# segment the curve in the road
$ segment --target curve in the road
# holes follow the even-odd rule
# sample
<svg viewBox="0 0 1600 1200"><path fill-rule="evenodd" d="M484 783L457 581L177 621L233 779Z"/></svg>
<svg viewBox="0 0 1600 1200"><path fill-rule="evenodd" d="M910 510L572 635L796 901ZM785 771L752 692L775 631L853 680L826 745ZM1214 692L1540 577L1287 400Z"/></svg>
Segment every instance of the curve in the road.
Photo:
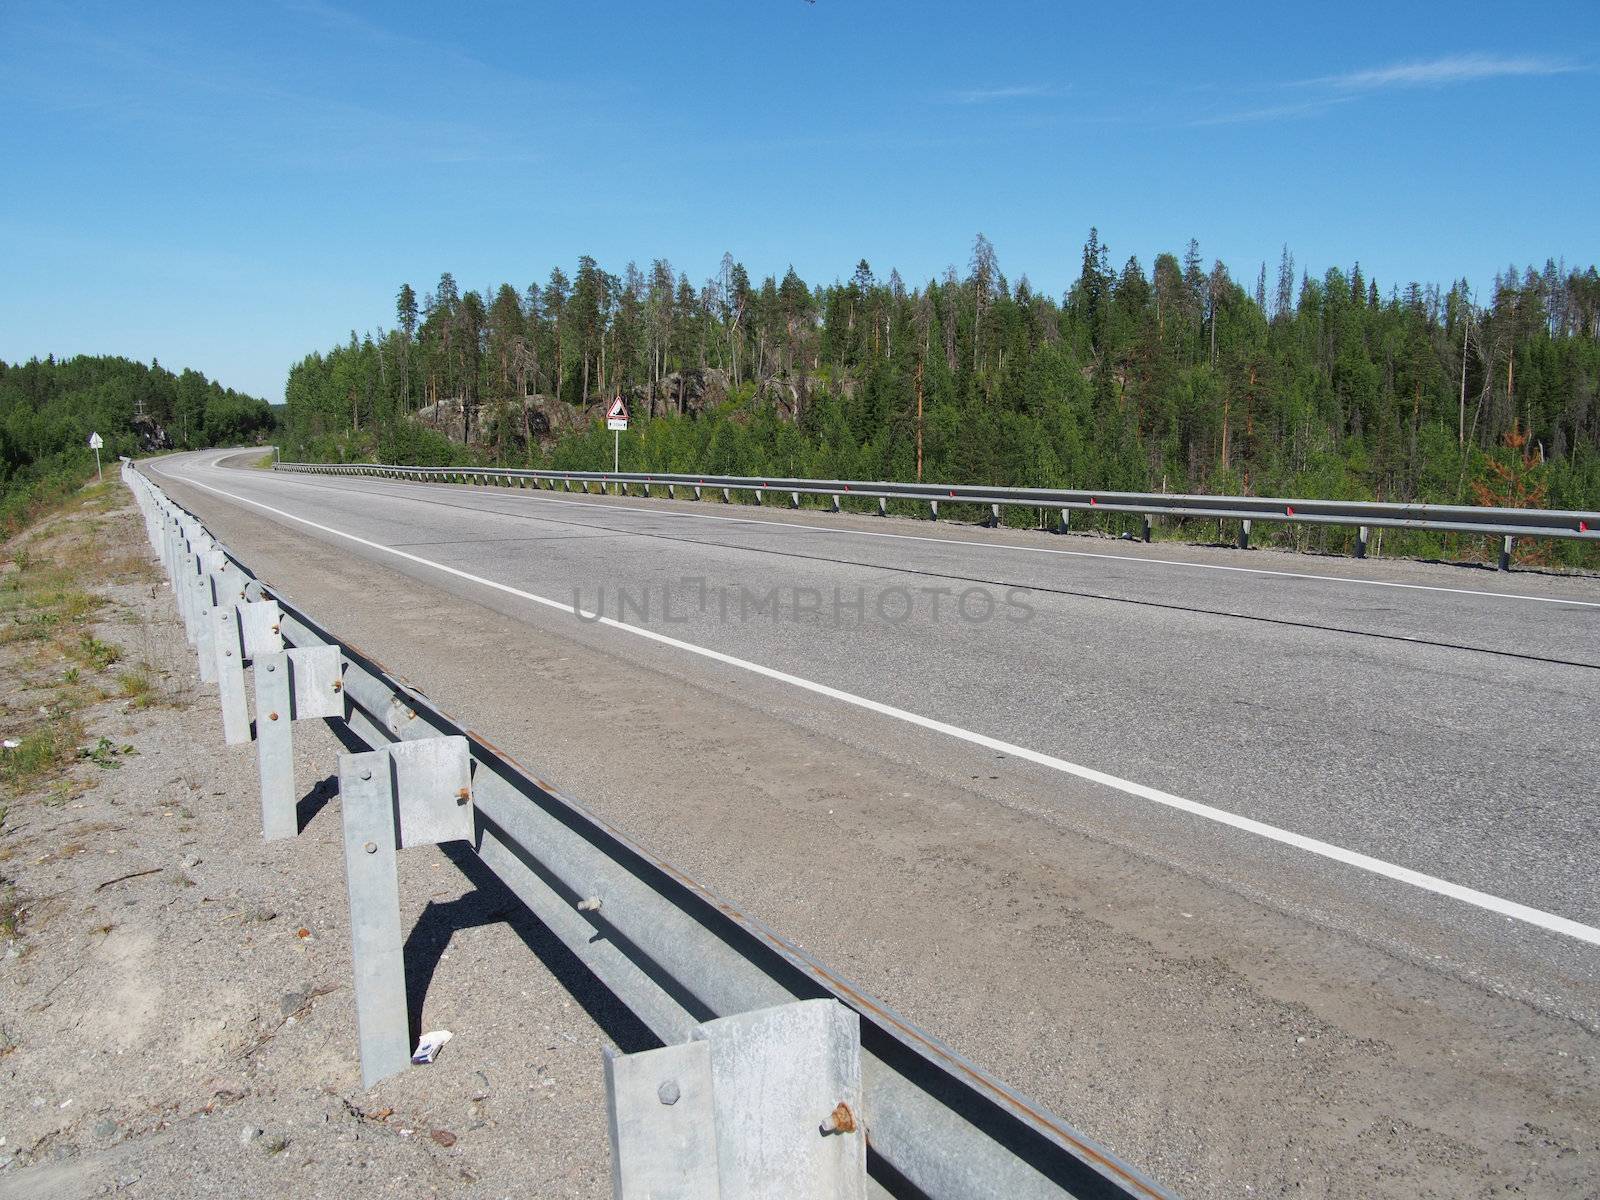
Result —
<svg viewBox="0 0 1600 1200"><path fill-rule="evenodd" d="M1189 605L975 575L965 575L766 547L740 546L740 551L777 557L889 571L910 576L1001 587L1013 587L1041 593L1337 634L1598 671L1600 663L1428 638ZM608 532L681 544L724 548L726 543L649 531L541 516L537 517L494 509L496 517ZM417 496L408 492L407 498L419 503L481 514L482 508L429 496ZM566 504L602 512L611 511L611 506L536 497L540 503ZM1590 602L1544 597L1517 596L1512 598L1555 602L1588 607L1600 607ZM779 522L753 522L740 519L707 517L758 526L773 524L812 530L816 527ZM1394 585L1391 581L1341 580L1347 582L1418 587L1427 585ZM1285 572L1269 572L1304 579L1336 578ZM1465 591L1461 594L1506 597L1504 593ZM1121 556L1101 556L1124 562L1152 561ZM315 489L326 486L297 480L298 485ZM349 489L333 487L324 489L342 493ZM949 544L947 539L919 539ZM845 530L872 536L870 531Z"/></svg>
<svg viewBox="0 0 1600 1200"><path fill-rule="evenodd" d="M512 596L840 702L1022 760L1398 882L1588 944L1600 946L1600 928L1455 883L1330 843L1134 782L1101 771L760 664L609 617L582 612L574 606L356 535L182 475L173 477L180 482L365 547Z"/></svg>

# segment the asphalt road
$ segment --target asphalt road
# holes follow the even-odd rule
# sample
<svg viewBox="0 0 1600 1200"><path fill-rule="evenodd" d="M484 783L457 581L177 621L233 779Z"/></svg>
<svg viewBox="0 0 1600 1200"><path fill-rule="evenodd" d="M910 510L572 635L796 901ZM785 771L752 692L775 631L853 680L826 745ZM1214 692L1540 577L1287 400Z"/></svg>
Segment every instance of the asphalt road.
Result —
<svg viewBox="0 0 1600 1200"><path fill-rule="evenodd" d="M211 452L151 462L152 475L266 578L467 720L687 867L1170 1184L1192 1194L1489 1194L1503 1184L1574 1196L1597 1174L1596 1030L1600 1030L1600 831L1592 751L1600 698L1600 583L1592 579L1109 541L856 516L269 473ZM847 888L850 920L822 919Z"/></svg>

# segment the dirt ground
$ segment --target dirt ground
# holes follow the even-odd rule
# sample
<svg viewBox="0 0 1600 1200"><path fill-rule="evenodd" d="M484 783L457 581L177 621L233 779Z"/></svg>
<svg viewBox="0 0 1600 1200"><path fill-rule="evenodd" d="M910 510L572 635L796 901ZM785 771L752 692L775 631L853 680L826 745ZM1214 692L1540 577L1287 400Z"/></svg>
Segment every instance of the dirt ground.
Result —
<svg viewBox="0 0 1600 1200"><path fill-rule="evenodd" d="M124 491L108 483L7 545L0 583L0 678L4 678L4 789L0 858L0 1199L59 1200L91 1196L604 1196L611 1190L600 1065L602 1044L646 1045L646 1036L468 855L421 847L401 855L401 895L413 1005L423 1028L454 1032L438 1060L365 1091L359 1083L338 808L329 806L340 746L320 721L295 727L302 836L272 845L261 841L254 746L224 747L214 693L202 686L164 581L145 553L144 530Z"/></svg>

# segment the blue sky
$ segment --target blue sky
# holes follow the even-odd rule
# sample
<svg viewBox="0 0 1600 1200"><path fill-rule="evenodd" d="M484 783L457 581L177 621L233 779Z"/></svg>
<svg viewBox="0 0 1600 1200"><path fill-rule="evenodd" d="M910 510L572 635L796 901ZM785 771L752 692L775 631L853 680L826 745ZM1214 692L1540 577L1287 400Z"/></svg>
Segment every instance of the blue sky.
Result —
<svg viewBox="0 0 1600 1200"><path fill-rule="evenodd" d="M1599 260L1600 6L1591 1L1506 4L1205 5L752 0L725 3L409 4L51 4L4 0L0 27L0 359L106 352L198 368L230 385L280 401L287 367L308 351L393 320L393 295L403 280L424 291L447 269L467 288L539 280L587 252L613 271L663 255L700 282L728 249L758 278L793 265L809 282L847 276L860 257L917 283L966 260L976 231L994 241L1003 271L1058 294L1075 278L1087 229L1097 224L1116 261L1182 249L1190 237L1247 281L1286 244L1313 273L1358 260L1382 285L1468 276L1485 294L1497 268L1564 255L1569 264Z"/></svg>

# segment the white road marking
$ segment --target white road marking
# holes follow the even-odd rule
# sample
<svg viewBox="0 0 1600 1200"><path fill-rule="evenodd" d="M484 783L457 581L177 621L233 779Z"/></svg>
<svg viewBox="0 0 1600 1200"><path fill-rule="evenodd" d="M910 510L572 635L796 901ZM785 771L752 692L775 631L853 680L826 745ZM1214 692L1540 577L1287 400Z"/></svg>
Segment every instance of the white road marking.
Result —
<svg viewBox="0 0 1600 1200"><path fill-rule="evenodd" d="M609 504L563 499L521 490L512 493L521 499L609 512L627 512L764 527L780 527L825 534L841 533L864 537L924 542L994 551L1041 554L1193 569L1229 572L1370 587L1380 587L1594 608L1600 608L1600 602L1463 588L1325 575L1304 572L1063 549L978 541L966 539L829 527L775 519L756 519L687 512L628 504ZM407 483L402 479L384 479L388 482Z"/></svg>
<svg viewBox="0 0 1600 1200"><path fill-rule="evenodd" d="M1091 768L673 637L598 614L582 612L574 606L403 551L183 476L169 476L194 486L380 552L589 621L940 734L1285 845L1593 945L1600 946L1600 928L1592 926L1407 868L1352 850L1166 792Z"/></svg>

